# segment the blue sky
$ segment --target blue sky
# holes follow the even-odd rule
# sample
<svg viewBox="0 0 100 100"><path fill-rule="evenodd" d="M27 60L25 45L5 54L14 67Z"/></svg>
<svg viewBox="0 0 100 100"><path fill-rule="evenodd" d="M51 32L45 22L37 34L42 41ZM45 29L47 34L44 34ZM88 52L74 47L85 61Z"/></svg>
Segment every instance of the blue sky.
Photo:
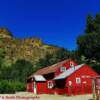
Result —
<svg viewBox="0 0 100 100"><path fill-rule="evenodd" d="M40 37L45 43L55 45L66 48L70 50L73 50L77 48L76 41L76 40L79 35L84 33L84 31L86 24L86 18L89 13L91 13L94 17L96 13L100 13L100 0L0 0L0 27L6 27L12 32L15 37L19 38L23 38L35 36L36 37Z"/></svg>

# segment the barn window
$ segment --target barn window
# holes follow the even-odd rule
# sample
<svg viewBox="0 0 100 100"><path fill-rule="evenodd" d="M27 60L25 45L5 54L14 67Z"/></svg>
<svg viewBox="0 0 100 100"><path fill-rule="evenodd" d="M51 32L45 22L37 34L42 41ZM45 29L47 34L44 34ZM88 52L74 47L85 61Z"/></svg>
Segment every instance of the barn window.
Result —
<svg viewBox="0 0 100 100"><path fill-rule="evenodd" d="M81 79L79 78L80 77L76 78L76 83L79 84L81 83Z"/></svg>
<svg viewBox="0 0 100 100"><path fill-rule="evenodd" d="M52 81L48 81L48 88L50 89L54 87L52 86L54 86Z"/></svg>
<svg viewBox="0 0 100 100"><path fill-rule="evenodd" d="M66 71L66 67L61 67L60 70L62 72Z"/></svg>
<svg viewBox="0 0 100 100"><path fill-rule="evenodd" d="M74 67L74 64L71 60L70 65L70 67Z"/></svg>

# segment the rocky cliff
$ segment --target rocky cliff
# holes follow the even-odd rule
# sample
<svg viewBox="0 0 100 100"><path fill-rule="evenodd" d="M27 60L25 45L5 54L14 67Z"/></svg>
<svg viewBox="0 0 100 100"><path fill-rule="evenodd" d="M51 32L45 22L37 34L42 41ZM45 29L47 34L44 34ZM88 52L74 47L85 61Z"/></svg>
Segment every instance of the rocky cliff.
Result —
<svg viewBox="0 0 100 100"><path fill-rule="evenodd" d="M5 50L6 54L5 61L7 61L8 65L14 62L18 59L24 59L30 61L34 64L41 58L46 57L44 56L48 53L52 53L52 54L58 50L60 49L60 48L53 46L48 45L42 42L43 41L39 38L34 37L32 38L22 39L14 38L10 31L6 30L8 29L2 28L0 30L0 48L3 48Z"/></svg>

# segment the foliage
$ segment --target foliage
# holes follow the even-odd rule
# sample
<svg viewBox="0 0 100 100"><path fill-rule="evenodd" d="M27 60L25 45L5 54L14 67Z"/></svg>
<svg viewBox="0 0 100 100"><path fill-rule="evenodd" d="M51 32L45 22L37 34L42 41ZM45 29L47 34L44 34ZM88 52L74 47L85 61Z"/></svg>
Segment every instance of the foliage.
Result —
<svg viewBox="0 0 100 100"><path fill-rule="evenodd" d="M99 64L95 64L91 65L94 70L95 71L100 74L100 64L98 65Z"/></svg>
<svg viewBox="0 0 100 100"><path fill-rule="evenodd" d="M16 63L9 67L1 66L0 71L0 93L11 93L17 91L21 91L25 90L26 81L27 77L33 73L34 71L33 66L30 62L23 60L20 60L16 61Z"/></svg>
<svg viewBox="0 0 100 100"><path fill-rule="evenodd" d="M100 61L100 51L99 53L100 47L100 41L99 43L100 39L100 14L97 14L95 19L91 16L89 15L87 19L87 26L85 32L87 32L83 35L78 37L77 41L78 47L80 54L82 54L86 56L87 58L92 59L96 59L94 60Z"/></svg>
<svg viewBox="0 0 100 100"><path fill-rule="evenodd" d="M70 58L71 58L77 62L79 64L83 62L81 61L79 51L77 49L75 50L70 51Z"/></svg>
<svg viewBox="0 0 100 100"><path fill-rule="evenodd" d="M41 68L49 66L56 63L60 61L62 61L66 59L70 58L70 52L67 50L63 48L59 50L53 54L48 54L44 57L46 58L39 59L39 62L35 65L39 68L40 68L43 67Z"/></svg>
<svg viewBox="0 0 100 100"><path fill-rule="evenodd" d="M92 67L97 71L98 71L98 67L97 67L98 65L99 62L100 64L100 14L97 14L95 18L90 15L87 17L87 25L85 30L85 34L82 35L78 37L77 42L78 46L78 50L81 57L82 54L87 60L86 60L88 64L91 64L93 60L96 62L93 64L92 65L96 67L96 68ZM100 68L99 69L100 71Z"/></svg>
<svg viewBox="0 0 100 100"><path fill-rule="evenodd" d="M33 66L29 61L21 60L17 60L15 64L12 65L12 70L10 74L11 75L11 79L21 81L19 82L24 82L25 83L27 77L33 73L34 69L33 70Z"/></svg>
<svg viewBox="0 0 100 100"><path fill-rule="evenodd" d="M12 88L11 83L5 80L1 81L0 82L0 93L10 93L8 92L13 93L15 92L15 91L13 87Z"/></svg>
<svg viewBox="0 0 100 100"><path fill-rule="evenodd" d="M1 61L5 58L5 54L6 54L4 50L5 49L0 48L0 64L4 61Z"/></svg>
<svg viewBox="0 0 100 100"><path fill-rule="evenodd" d="M100 35L96 33L91 33L93 34L87 34L78 38L78 42L80 53L85 55L88 59L94 59L98 61L100 61L100 52L99 54L100 46L100 41L99 43L100 39Z"/></svg>
<svg viewBox="0 0 100 100"><path fill-rule="evenodd" d="M21 82L17 81L11 81L14 89L16 90L14 91L25 91L26 89L26 83Z"/></svg>
<svg viewBox="0 0 100 100"><path fill-rule="evenodd" d="M15 93L17 91L24 91L25 89L25 84L22 83L17 81L11 81L5 80L1 80L0 83L0 93Z"/></svg>

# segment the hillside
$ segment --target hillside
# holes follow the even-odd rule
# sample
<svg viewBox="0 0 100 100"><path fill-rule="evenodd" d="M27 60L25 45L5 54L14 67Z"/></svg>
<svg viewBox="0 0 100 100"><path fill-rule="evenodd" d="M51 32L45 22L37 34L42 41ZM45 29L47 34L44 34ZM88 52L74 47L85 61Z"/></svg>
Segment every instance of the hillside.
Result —
<svg viewBox="0 0 100 100"><path fill-rule="evenodd" d="M55 52L60 49L60 48L53 46L48 45L43 43L41 39L40 38L32 37L34 38L20 39L14 38L10 32L6 29L5 28L1 28L0 31L0 48L3 48L5 50L6 54L5 60L8 64L8 65L15 62L18 59L24 59L28 61L29 61L33 62L31 63L34 64L41 58L46 57L44 56L48 53L52 53L51 54Z"/></svg>

